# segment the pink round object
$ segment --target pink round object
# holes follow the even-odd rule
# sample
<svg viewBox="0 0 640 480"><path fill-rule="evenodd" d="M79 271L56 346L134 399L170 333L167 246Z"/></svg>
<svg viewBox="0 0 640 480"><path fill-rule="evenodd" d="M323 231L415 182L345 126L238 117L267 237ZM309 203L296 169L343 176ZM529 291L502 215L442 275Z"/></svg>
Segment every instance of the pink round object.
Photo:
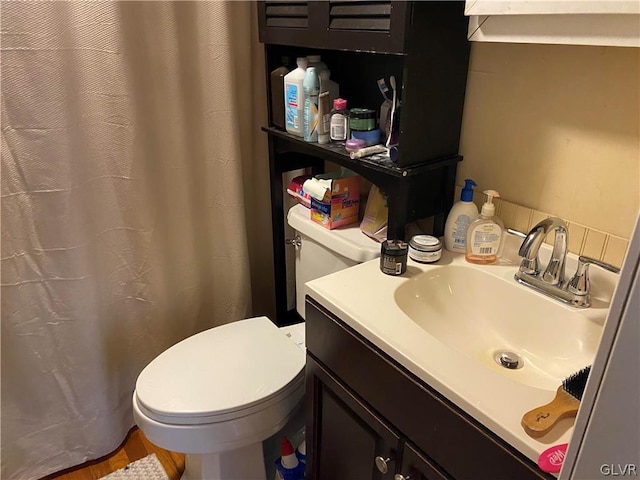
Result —
<svg viewBox="0 0 640 480"><path fill-rule="evenodd" d="M538 465L541 470L551 473L556 473L560 472L567 450L568 444L565 443L553 446L541 453L538 459Z"/></svg>
<svg viewBox="0 0 640 480"><path fill-rule="evenodd" d="M366 142L364 140L360 139L350 139L346 141L345 147L346 151L351 152L356 151L366 146Z"/></svg>

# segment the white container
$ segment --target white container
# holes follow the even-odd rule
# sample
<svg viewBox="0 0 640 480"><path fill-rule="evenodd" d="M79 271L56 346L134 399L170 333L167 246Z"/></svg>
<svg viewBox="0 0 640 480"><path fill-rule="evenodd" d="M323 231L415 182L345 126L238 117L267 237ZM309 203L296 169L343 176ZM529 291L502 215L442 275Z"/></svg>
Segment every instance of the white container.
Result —
<svg viewBox="0 0 640 480"><path fill-rule="evenodd" d="M466 253L466 238L468 226L478 217L478 210L473 201L473 192L472 187L477 185L473 180L467 179L465 182L465 186L462 190L460 200L454 204L447 218L445 225L444 240L445 248L450 251L456 253Z"/></svg>
<svg viewBox="0 0 640 480"><path fill-rule="evenodd" d="M320 82L320 93L329 92L330 102L332 106L335 99L339 98L339 85L334 81L330 79L330 70L318 70L318 74Z"/></svg>
<svg viewBox="0 0 640 480"><path fill-rule="evenodd" d="M297 58L297 68L284 76L285 108L285 127L287 132L294 135L303 137L303 121L304 93L303 84L308 62L304 56Z"/></svg>
<svg viewBox="0 0 640 480"><path fill-rule="evenodd" d="M438 238L430 235L414 235L409 242L409 249L408 251L409 257L415 261L422 263L434 263L441 259L442 251L442 243Z"/></svg>
<svg viewBox="0 0 640 480"><path fill-rule="evenodd" d="M328 229L310 220L310 210L302 205L295 205L288 211L287 222L295 231L300 240L300 245L296 247L295 268L296 302L296 309L301 317L305 319L305 297L304 286L306 282L379 257L381 249L380 244L361 232L358 223L332 230Z"/></svg>
<svg viewBox="0 0 640 480"><path fill-rule="evenodd" d="M303 121L303 136L305 141L310 142L318 142L318 133L319 111L318 107L319 85L319 78L315 67L309 66L307 68L303 82L304 92Z"/></svg>
<svg viewBox="0 0 640 480"><path fill-rule="evenodd" d="M323 62L321 60L321 55L308 55L306 58L308 62L308 66L314 66L319 74L321 70L328 70L328 69L327 65Z"/></svg>

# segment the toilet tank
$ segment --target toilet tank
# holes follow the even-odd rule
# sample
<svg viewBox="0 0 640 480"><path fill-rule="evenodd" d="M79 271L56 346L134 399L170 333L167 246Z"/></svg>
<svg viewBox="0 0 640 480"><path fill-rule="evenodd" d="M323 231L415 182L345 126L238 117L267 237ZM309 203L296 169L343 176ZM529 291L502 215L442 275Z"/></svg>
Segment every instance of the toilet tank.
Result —
<svg viewBox="0 0 640 480"><path fill-rule="evenodd" d="M360 263L379 257L380 253L380 243L370 238L360 231L358 222L338 229L330 230L310 220L310 214L309 209L299 204L294 206L288 211L287 218L288 223L295 231L300 240L300 244L296 247L295 266L296 310L301 317L305 319L304 304L304 284L309 281L341 270Z"/></svg>

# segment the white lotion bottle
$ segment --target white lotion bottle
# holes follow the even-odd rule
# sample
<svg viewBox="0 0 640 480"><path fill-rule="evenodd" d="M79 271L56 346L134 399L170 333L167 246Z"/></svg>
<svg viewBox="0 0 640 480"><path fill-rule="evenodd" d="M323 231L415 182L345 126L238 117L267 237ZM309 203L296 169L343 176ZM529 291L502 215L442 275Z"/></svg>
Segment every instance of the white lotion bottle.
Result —
<svg viewBox="0 0 640 480"><path fill-rule="evenodd" d="M299 57L297 60L297 68L284 76L285 110L285 127L287 132L294 135L304 137L303 124L304 93L303 84L308 62L306 57Z"/></svg>
<svg viewBox="0 0 640 480"><path fill-rule="evenodd" d="M473 200L473 187L478 185L471 179L466 179L464 188L462 190L460 200L454 204L446 220L444 234L444 240L445 248L451 252L464 254L466 251L466 237L469 224L478 217L478 210Z"/></svg>
<svg viewBox="0 0 640 480"><path fill-rule="evenodd" d="M467 230L467 235L465 259L470 263L481 264L492 264L496 262L501 253L502 249L504 226L502 222L495 214L495 206L492 199L500 196L499 193L493 190L487 190L482 193L487 194L487 201L483 205L479 217L470 224Z"/></svg>

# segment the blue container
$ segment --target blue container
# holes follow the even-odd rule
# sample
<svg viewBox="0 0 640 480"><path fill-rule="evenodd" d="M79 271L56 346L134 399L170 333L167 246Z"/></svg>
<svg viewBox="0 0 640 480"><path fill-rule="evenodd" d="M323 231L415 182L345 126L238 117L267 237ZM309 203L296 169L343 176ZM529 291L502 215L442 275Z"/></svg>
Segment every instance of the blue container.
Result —
<svg viewBox="0 0 640 480"><path fill-rule="evenodd" d="M381 133L380 129L374 129L376 130L362 131L352 130L351 134L353 139L360 139L365 141L366 146L376 145L380 143Z"/></svg>
<svg viewBox="0 0 640 480"><path fill-rule="evenodd" d="M294 468L286 468L282 466L281 460L282 459L278 458L275 463L276 468L283 480L305 480L305 463L300 463Z"/></svg>

